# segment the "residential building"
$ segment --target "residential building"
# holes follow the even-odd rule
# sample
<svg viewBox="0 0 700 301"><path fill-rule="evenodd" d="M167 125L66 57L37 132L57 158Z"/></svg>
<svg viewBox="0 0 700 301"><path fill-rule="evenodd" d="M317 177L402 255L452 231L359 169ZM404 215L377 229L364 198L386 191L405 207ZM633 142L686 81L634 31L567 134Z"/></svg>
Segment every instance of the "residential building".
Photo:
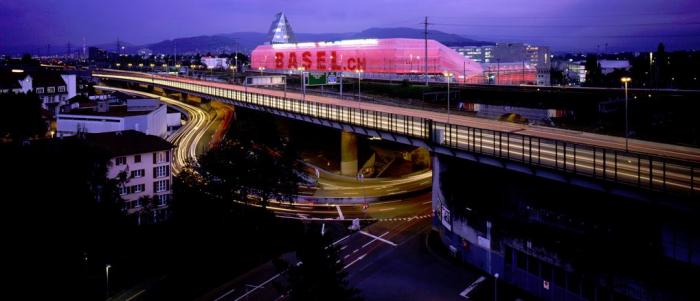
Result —
<svg viewBox="0 0 700 301"><path fill-rule="evenodd" d="M90 134L84 136L87 142L108 152L110 159L110 165L107 174L108 178L125 180L119 187L119 192L123 201L123 211L128 214L142 213L148 208L150 216L146 218L152 218L157 221L167 217L167 209L172 193L172 152L174 145L162 138L133 130L120 131ZM152 207L142 201L147 197L153 198L155 202Z"/></svg>
<svg viewBox="0 0 700 301"><path fill-rule="evenodd" d="M62 137L75 135L82 132L87 133L97 133L117 131L133 130L160 137L166 137L168 128L167 107L166 105L154 99L127 99L125 103L110 104L110 100L97 100L93 106L89 107L79 106L62 112L57 115L57 136Z"/></svg>
<svg viewBox="0 0 700 301"><path fill-rule="evenodd" d="M66 104L67 100L77 95L77 79L75 74L61 74L56 72L46 71L40 71L29 73L24 72L24 70L17 69L7 73L3 73L0 77L0 93L7 93L11 92L18 93L27 93L32 90L41 100L43 108L55 115L61 105Z"/></svg>

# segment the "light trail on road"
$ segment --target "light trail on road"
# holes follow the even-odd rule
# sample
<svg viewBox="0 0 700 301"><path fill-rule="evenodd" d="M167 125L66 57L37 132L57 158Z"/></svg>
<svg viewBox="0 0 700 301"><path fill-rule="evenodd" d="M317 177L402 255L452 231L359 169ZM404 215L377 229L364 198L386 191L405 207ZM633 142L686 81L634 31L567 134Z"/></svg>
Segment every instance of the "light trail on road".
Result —
<svg viewBox="0 0 700 301"><path fill-rule="evenodd" d="M185 124L179 129L170 135L167 140L177 146L173 155L174 160L172 165L173 173L176 174L185 166L188 159L197 160L197 145L213 122L213 119L207 112L200 108L171 98L145 92L105 86L95 86L96 89L104 90L119 91L124 93L137 95L156 99L168 105L174 106L186 112L189 118Z"/></svg>
<svg viewBox="0 0 700 301"><path fill-rule="evenodd" d="M446 126L447 114L404 107L381 104L348 101L335 98L289 92L250 87L178 77L163 76L133 72L107 71L102 73L96 72L93 76L158 85L235 101L263 108L292 112L306 116L345 123L366 126L373 129L427 139L432 137L426 131L425 120L436 122L430 129L438 132L437 142L450 147L487 155L601 179L633 185L652 190L687 192L693 193L700 190L700 178L698 174L700 159L700 149L633 139L629 140L629 152L625 151L625 138L553 128L538 127L464 116L452 116L450 127Z"/></svg>

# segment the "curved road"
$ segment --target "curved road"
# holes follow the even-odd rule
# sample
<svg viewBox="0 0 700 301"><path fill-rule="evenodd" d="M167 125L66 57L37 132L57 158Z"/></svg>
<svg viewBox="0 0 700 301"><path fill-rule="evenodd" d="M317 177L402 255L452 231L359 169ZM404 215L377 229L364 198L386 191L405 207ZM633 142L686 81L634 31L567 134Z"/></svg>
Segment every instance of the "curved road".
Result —
<svg viewBox="0 0 700 301"><path fill-rule="evenodd" d="M319 181L320 189L312 196L316 199L323 199L333 203L333 199L366 198L374 198L382 196L396 196L408 193L424 190L430 187L432 183L432 171L428 171L411 174L404 177L393 179L374 179L368 178L360 182L353 178L344 177L321 171ZM197 155L197 146L207 131L214 123L212 116L202 109L171 98L145 92L105 86L95 86L96 89L115 91L157 99L167 104L178 108L186 112L189 117L185 125L170 135L167 140L176 145L176 149L174 155L173 172L178 173L190 158L196 161ZM302 209L297 212L309 214Z"/></svg>
<svg viewBox="0 0 700 301"><path fill-rule="evenodd" d="M188 159L196 160L198 155L197 150L197 145L213 122L213 119L207 112L200 108L171 98L165 97L155 94L127 89L116 88L105 86L95 86L96 89L116 91L157 99L164 103L178 108L186 112L189 118L185 124L166 139L177 146L173 158L173 172L178 173L185 166Z"/></svg>

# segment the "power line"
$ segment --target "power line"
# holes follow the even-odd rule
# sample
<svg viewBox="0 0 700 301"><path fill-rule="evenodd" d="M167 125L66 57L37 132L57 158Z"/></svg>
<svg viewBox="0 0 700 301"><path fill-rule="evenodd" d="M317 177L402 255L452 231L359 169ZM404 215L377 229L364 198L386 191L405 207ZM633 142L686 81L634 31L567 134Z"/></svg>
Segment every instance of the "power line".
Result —
<svg viewBox="0 0 700 301"><path fill-rule="evenodd" d="M478 27L503 28L520 28L524 27L537 28L546 28L567 27L571 28L594 27L623 27L646 26L652 26L671 25L675 26L684 25L700 25L700 22L693 21L691 22L669 22L647 23L638 23L616 24L550 24L546 25L526 24L514 24L510 25L502 24L469 24L447 23L433 23L433 25L442 26Z"/></svg>
<svg viewBox="0 0 700 301"><path fill-rule="evenodd" d="M467 16L463 17L445 16L433 16L433 18L446 19L458 19L462 20L467 19L505 19L509 20L516 19L530 19L534 20L549 19L564 19L579 18L577 19L586 18L609 18L624 17L647 16L655 16L660 17L665 16L669 17L678 16L695 16L700 14L693 12L682 12L662 13L650 12L648 13L633 13L611 14L582 15L573 15L545 16L491 16Z"/></svg>

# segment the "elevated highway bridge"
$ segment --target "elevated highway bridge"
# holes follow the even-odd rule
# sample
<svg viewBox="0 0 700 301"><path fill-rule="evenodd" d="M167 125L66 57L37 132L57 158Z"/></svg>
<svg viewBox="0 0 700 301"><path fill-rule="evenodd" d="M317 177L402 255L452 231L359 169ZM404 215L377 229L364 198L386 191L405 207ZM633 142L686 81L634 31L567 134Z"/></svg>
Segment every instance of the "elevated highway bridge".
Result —
<svg viewBox="0 0 700 301"><path fill-rule="evenodd" d="M700 149L631 139L626 151L624 138L567 130L517 124L402 107L398 105L375 104L344 100L335 98L251 87L172 76L111 70L94 71L93 76L102 80L117 81L150 86L229 103L234 105L356 133L428 148L433 152L585 187L640 199L648 199L656 195L669 195L696 198L700 195Z"/></svg>

